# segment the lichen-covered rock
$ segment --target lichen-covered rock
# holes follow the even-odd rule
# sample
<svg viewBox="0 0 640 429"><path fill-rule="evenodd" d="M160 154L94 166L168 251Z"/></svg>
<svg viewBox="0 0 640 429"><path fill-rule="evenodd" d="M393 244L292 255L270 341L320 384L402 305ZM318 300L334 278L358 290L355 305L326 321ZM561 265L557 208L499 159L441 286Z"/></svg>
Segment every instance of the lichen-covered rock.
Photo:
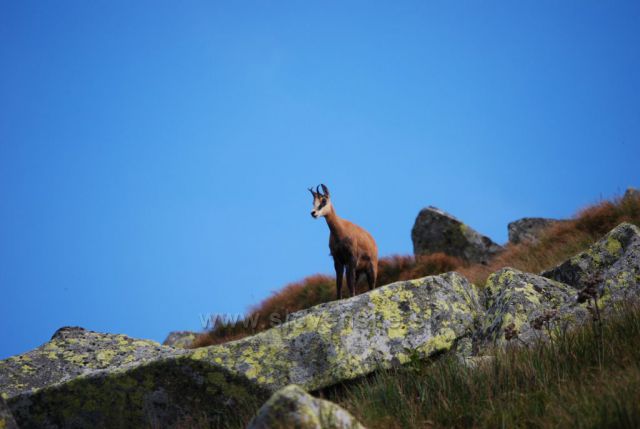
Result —
<svg viewBox="0 0 640 429"><path fill-rule="evenodd" d="M193 342L198 335L197 333L190 331L173 331L169 333L169 334L162 344L162 345L166 346L170 346L176 348L181 348L185 349L189 347Z"/></svg>
<svg viewBox="0 0 640 429"><path fill-rule="evenodd" d="M411 233L415 255L425 255L440 252L460 258L466 261L477 263L486 263L495 255L504 249L487 237L480 234L451 215L437 208L431 206L420 211L416 219Z"/></svg>
<svg viewBox="0 0 640 429"><path fill-rule="evenodd" d="M232 417L240 408L256 409L270 394L241 376L232 374L214 363L191 358L188 351L161 346L151 341L133 339L123 335L102 334L78 328L64 328L57 331L49 342L27 353L0 361L0 393L6 400L21 428L38 427L169 427L179 422L186 416L203 416L209 424Z"/></svg>
<svg viewBox="0 0 640 429"><path fill-rule="evenodd" d="M0 397L0 429L19 429L15 421L11 412L2 397Z"/></svg>
<svg viewBox="0 0 640 429"><path fill-rule="evenodd" d="M578 289L593 287L597 288L598 295L602 301L612 299L617 301L627 299L638 295L640 291L640 227L627 223L622 223L593 245L586 251L582 252L552 269L541 274L545 277L566 283Z"/></svg>
<svg viewBox="0 0 640 429"><path fill-rule="evenodd" d="M508 228L509 242L515 244L526 242L537 242L543 231L550 226L563 221L554 219L544 218L522 218L508 224Z"/></svg>
<svg viewBox="0 0 640 429"><path fill-rule="evenodd" d="M192 357L215 362L273 391L290 384L297 384L310 391L368 374L380 368L405 363L413 356L428 357L451 348L458 340L472 332L474 320L481 309L474 286L456 272L409 281L398 282L352 298L320 305L296 314L293 320L248 338L225 344L194 350Z"/></svg>
<svg viewBox="0 0 640 429"><path fill-rule="evenodd" d="M365 429L347 410L329 401L313 397L296 385L289 385L278 391L261 407L256 416L248 425L247 429L287 429L291 428L302 429Z"/></svg>
<svg viewBox="0 0 640 429"><path fill-rule="evenodd" d="M547 338L550 331L558 326L561 321L564 327L583 321L588 317L587 311L576 303L577 291L571 286L536 275L522 272L511 268L505 268L489 276L485 290L485 304L487 308L480 330L476 338L476 349L488 346L501 346L511 342L522 343L529 343L542 338Z"/></svg>
<svg viewBox="0 0 640 429"><path fill-rule="evenodd" d="M124 335L103 334L76 327L65 327L56 331L49 342L27 353L0 361L0 389L3 394L11 396L75 378L99 370L107 370L131 363L143 363L174 354L172 350L161 346L153 341L133 339Z"/></svg>
<svg viewBox="0 0 640 429"><path fill-rule="evenodd" d="M539 276L518 271L511 268L502 269L489 277L485 290L485 304L487 311L480 330L475 337L474 350L489 345L503 345L513 341L527 343L540 338L547 338L558 332L601 317L616 308L616 304L640 297L640 228L623 222L588 249Z"/></svg>

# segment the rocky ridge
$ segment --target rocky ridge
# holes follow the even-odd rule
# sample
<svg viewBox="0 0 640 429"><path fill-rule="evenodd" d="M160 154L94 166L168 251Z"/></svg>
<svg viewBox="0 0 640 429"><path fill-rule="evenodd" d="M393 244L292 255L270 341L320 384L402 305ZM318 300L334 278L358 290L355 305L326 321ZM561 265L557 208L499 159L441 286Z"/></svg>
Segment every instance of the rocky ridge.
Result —
<svg viewBox="0 0 640 429"><path fill-rule="evenodd" d="M101 334L76 328L63 328L46 344L28 353L0 361L0 390L20 427L132 426L162 424L166 426L178 425L189 415L204 415L212 425L231 418L239 407L255 409L270 396L293 383L305 391L312 391L371 373L379 368L403 364L414 357L429 358L453 350L462 358L481 358L491 347L531 343L592 319L594 304L605 314L640 294L640 229L630 224L621 224L587 250L541 275L505 268L491 275L481 292L459 274L451 273L394 283L349 299L327 303L294 314L291 320L251 337L225 344L193 350L184 350L119 335ZM284 398L305 410L312 401L294 388L289 388L273 403L278 403ZM279 408L270 406L260 412L267 417Z"/></svg>

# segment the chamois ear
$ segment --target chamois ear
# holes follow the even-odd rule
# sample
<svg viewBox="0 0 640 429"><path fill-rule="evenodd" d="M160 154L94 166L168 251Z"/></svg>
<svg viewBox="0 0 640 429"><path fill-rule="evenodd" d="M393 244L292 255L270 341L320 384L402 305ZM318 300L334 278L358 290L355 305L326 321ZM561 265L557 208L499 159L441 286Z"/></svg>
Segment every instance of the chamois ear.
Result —
<svg viewBox="0 0 640 429"><path fill-rule="evenodd" d="M321 184L322 189L325 197L330 198L330 194L328 188L323 184Z"/></svg>
<svg viewBox="0 0 640 429"><path fill-rule="evenodd" d="M315 199L316 196L316 193L314 192L312 188L308 188L309 191Z"/></svg>

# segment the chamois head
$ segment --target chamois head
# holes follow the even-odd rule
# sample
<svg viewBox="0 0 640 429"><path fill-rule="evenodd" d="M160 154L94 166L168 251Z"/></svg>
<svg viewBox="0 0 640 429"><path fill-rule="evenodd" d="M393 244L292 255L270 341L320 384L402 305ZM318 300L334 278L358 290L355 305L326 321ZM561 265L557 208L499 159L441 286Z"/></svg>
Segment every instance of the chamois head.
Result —
<svg viewBox="0 0 640 429"><path fill-rule="evenodd" d="M317 218L321 216L325 216L331 211L331 207L330 194L328 188L323 184L319 185L314 192L312 188L308 188L313 197L313 209L311 212L312 217ZM320 192L320 187L322 188L322 192Z"/></svg>

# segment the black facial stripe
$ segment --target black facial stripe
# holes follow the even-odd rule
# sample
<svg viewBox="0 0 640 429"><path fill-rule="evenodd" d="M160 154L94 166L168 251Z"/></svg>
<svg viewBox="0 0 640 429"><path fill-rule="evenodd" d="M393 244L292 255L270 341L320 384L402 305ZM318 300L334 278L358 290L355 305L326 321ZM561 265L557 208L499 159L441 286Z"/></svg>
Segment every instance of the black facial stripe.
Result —
<svg viewBox="0 0 640 429"><path fill-rule="evenodd" d="M327 202L326 200L322 200L320 205L318 206L318 210L320 210L325 206Z"/></svg>

